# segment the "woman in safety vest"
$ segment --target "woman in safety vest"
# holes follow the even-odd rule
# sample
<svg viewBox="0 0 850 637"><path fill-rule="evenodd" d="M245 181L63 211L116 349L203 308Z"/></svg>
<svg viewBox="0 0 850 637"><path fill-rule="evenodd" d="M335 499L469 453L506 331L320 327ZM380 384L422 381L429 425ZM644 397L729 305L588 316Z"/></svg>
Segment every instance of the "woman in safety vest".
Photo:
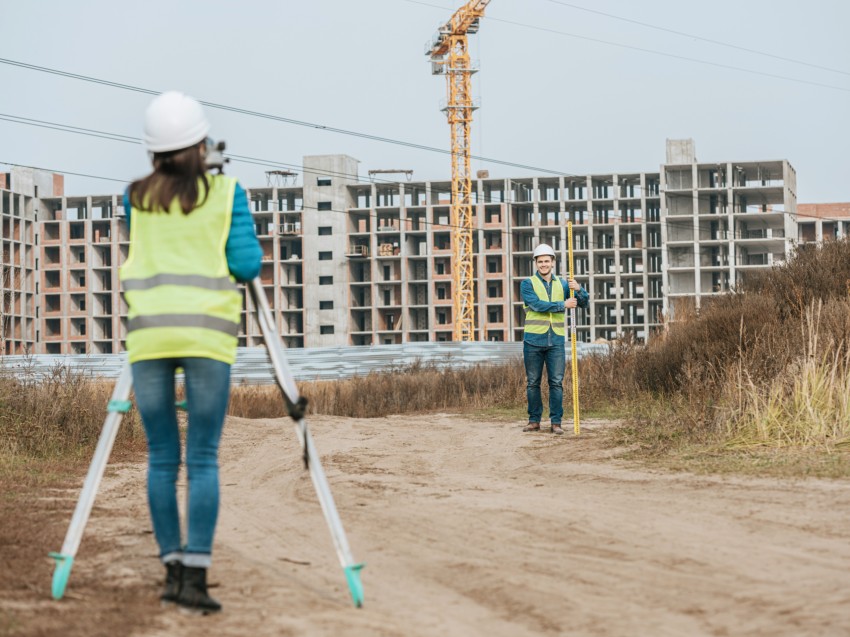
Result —
<svg viewBox="0 0 850 637"><path fill-rule="evenodd" d="M126 345L132 369L135 396L148 440L148 499L155 535L167 573L161 601L203 614L221 611L221 605L208 595L206 581L219 505L218 448L229 397L230 369L235 357L243 301L235 281L249 281L259 274L262 255L245 192L235 179L206 173L209 123L199 102L181 93L168 91L152 100L145 114L145 144L152 157L153 173L131 184L124 196L124 207L130 230L129 254L119 273L128 308ZM175 403L175 373L184 370L188 420L186 459L188 477L187 534L185 544L181 539L176 489L181 450Z"/></svg>
<svg viewBox="0 0 850 637"><path fill-rule="evenodd" d="M565 371L565 309L577 307L588 308L589 294L573 279L565 280L554 275L555 253L552 247L545 243L536 247L532 255L538 272L522 282L520 288L525 310L524 339L523 355L527 378L527 396L529 420L523 432L539 432L543 408L540 387L545 362L549 388L549 403L551 432L559 435L564 433L561 425L563 414L563 382ZM569 290L575 291L574 297L570 298Z"/></svg>

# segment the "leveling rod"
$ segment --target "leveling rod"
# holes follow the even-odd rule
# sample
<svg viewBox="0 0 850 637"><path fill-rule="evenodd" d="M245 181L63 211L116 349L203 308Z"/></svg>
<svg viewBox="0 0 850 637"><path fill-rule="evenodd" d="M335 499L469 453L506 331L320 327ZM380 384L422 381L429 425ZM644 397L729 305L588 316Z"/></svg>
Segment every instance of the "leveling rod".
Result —
<svg viewBox="0 0 850 637"><path fill-rule="evenodd" d="M578 368L577 357L576 310L574 306L570 311L571 362L573 399L574 427L574 431L575 435L580 435L579 393ZM572 222L568 222L567 226L568 236L568 247L569 277L573 280L574 274L573 239ZM575 294L574 290L570 287L570 298L574 298Z"/></svg>

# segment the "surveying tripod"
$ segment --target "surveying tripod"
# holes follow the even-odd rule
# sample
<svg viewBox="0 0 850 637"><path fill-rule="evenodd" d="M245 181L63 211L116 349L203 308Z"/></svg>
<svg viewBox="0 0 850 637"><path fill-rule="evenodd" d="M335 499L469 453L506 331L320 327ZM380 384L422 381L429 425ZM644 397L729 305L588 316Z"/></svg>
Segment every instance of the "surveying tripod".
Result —
<svg viewBox="0 0 850 637"><path fill-rule="evenodd" d="M295 429L302 448L304 463L309 471L339 559L344 571L351 596L356 607L363 606L363 590L360 574L363 564L355 563L324 472L305 419L307 401L299 392L286 360L283 348L274 326L273 316L266 296L259 279L254 279L247 286L251 296L276 379L289 415L296 422ZM133 406L129 398L132 387L131 369L129 363L123 367L107 407L108 414L101 432L94 455L60 553L53 552L49 554L56 561L52 584L52 596L57 600L63 597L74 561L123 416Z"/></svg>

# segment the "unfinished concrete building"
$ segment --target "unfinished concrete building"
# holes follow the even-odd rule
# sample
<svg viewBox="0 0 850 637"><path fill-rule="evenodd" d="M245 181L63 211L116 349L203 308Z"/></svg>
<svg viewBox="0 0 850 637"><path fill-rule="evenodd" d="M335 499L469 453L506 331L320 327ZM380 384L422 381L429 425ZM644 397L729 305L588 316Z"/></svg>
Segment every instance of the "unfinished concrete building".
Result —
<svg viewBox="0 0 850 637"><path fill-rule="evenodd" d="M662 286L665 292L665 313L675 319L676 307L699 309L703 300L728 291L745 280L749 273L769 267L785 260L797 238L796 172L787 160L698 163L696 159L692 140L667 140L667 162L662 168L662 207L665 213L662 228L665 263Z"/></svg>
<svg viewBox="0 0 850 637"><path fill-rule="evenodd" d="M2 226L2 252L0 256L0 288L2 295L0 302L0 354L23 354L45 351L39 347L41 335L40 326L42 304L39 281L40 271L37 218L39 210L39 197L50 197L63 194L64 181L62 176L26 168L16 168L10 173L0 173L0 222Z"/></svg>
<svg viewBox="0 0 850 637"><path fill-rule="evenodd" d="M681 304L696 308L708 297L724 293L753 270L767 268L785 258L797 236L795 174L788 161L697 163L690 140L668 141L668 160L659 171L474 180L475 332L479 340L522 340L524 310L519 294L520 282L533 273L532 250L542 241L556 250L559 275L568 273L567 221L573 222L575 276L591 293L591 310L579 312L578 337L586 343L630 333L639 340L648 339ZM287 347L396 344L405 342L451 340L453 323L450 205L451 181L360 181L357 160L344 155L305 156L302 185L269 185L248 190L263 257L260 277L281 335ZM122 351L127 311L119 291L118 270L130 247L120 195L70 197L43 189L20 193L12 178L14 193L3 191L3 204L4 238L8 215L11 264L20 259L22 276L30 287L17 287L12 297L21 299L20 312L11 314L13 342L5 351L29 350L39 353L108 353ZM261 345L259 326L246 308L239 345Z"/></svg>
<svg viewBox="0 0 850 637"><path fill-rule="evenodd" d="M261 275L286 343L291 346L367 345L452 340L453 283L451 258L450 181L358 182L356 161L345 156L306 157L303 188L254 188L250 194L267 262ZM660 180L658 172L564 177L533 177L517 179L479 179L474 182L474 238L477 332L478 340L522 340L524 310L518 291L522 280L533 273L532 251L539 242L549 243L557 251L560 273L567 273L567 220L573 222L577 278L593 292L596 301L590 313L580 313L579 337L586 342L632 330L642 340L656 325L662 309ZM246 344L257 344L256 329L248 319Z"/></svg>

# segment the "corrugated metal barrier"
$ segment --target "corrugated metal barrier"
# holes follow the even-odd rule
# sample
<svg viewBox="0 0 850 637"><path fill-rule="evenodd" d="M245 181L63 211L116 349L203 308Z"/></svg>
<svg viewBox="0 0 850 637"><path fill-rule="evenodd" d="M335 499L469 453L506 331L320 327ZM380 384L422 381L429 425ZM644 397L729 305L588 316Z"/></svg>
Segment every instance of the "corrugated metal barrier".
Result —
<svg viewBox="0 0 850 637"><path fill-rule="evenodd" d="M492 365L515 361L520 365L523 343L508 342L424 342L395 345L334 347L324 348L294 348L286 350L287 359L296 380L330 380L343 379L372 372L388 372L416 364L459 368L477 365ZM36 381L63 368L79 373L116 380L125 359L124 353L103 355L44 355L0 357L0 376L9 376ZM273 372L265 348L239 348L232 372L234 384L270 384L274 383ZM577 354L579 359L588 354L604 354L608 352L608 345L577 343Z"/></svg>

